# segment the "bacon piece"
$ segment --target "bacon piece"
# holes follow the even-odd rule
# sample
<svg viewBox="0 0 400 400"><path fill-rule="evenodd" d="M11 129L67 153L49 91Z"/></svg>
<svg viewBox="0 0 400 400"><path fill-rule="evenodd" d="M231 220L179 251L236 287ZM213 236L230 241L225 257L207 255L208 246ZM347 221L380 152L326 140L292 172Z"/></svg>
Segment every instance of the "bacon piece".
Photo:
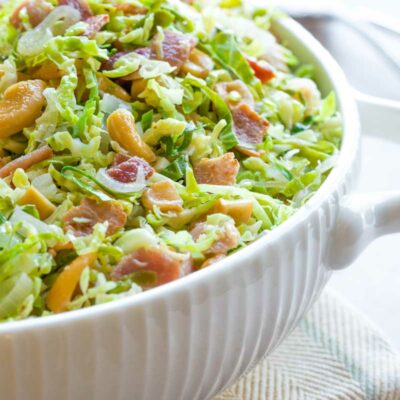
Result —
<svg viewBox="0 0 400 400"><path fill-rule="evenodd" d="M146 179L153 175L154 171L152 167L143 159L139 157L130 157L125 160L118 163L108 170L107 173L110 177L120 182L125 183L130 183L136 181L137 175L138 177L139 168L142 168L144 175ZM121 157L126 157L125 155Z"/></svg>
<svg viewBox="0 0 400 400"><path fill-rule="evenodd" d="M59 5L65 5L70 6L74 8L80 12L82 21L83 20L87 20L88 18L93 16L93 14L88 4L85 0L59 0Z"/></svg>
<svg viewBox="0 0 400 400"><path fill-rule="evenodd" d="M143 7L136 6L132 4L124 3L122 4L120 4L116 5L116 9L123 12L124 14L137 15L143 15L147 14L148 10L147 8Z"/></svg>
<svg viewBox="0 0 400 400"><path fill-rule="evenodd" d="M51 4L43 0L32 0L30 1L25 1L18 6L10 17L10 22L14 27L18 29L22 29L23 25L22 21L20 17L20 12L24 9L29 19L30 23L33 28L40 24L48 14L52 11L53 7Z"/></svg>
<svg viewBox="0 0 400 400"><path fill-rule="evenodd" d="M97 15L87 18L85 22L89 25L88 26L83 34L83 36L89 37L87 38L92 39L95 37L96 33L100 31L109 21L110 19L109 15L105 14L99 14L101 15Z"/></svg>
<svg viewBox="0 0 400 400"><path fill-rule="evenodd" d="M129 255L124 257L111 273L111 278L117 280L136 272L155 272L158 277L154 286L158 286L178 279L186 275L192 271L192 264L191 257L187 254L180 254L165 248L156 247L154 248L142 248Z"/></svg>
<svg viewBox="0 0 400 400"><path fill-rule="evenodd" d="M239 232L233 223L228 221L223 226L218 228L218 236L213 243L208 249L204 251L204 255L209 256L221 255L225 255L231 250L237 247L239 243L240 239L240 234ZM200 237L206 230L209 225L207 222L198 222L195 226L190 232L194 240L197 241Z"/></svg>
<svg viewBox="0 0 400 400"><path fill-rule="evenodd" d="M198 183L221 185L234 185L236 181L236 177L240 167L239 163L235 158L233 153L229 152L217 158L211 159L203 159L194 166L194 173Z"/></svg>
<svg viewBox="0 0 400 400"><path fill-rule="evenodd" d="M276 75L273 68L265 60L261 60L259 61L254 58L250 57L246 57L246 58L256 77L261 80L262 83L266 83L273 79Z"/></svg>
<svg viewBox="0 0 400 400"><path fill-rule="evenodd" d="M49 159L53 157L53 152L51 148L46 145L30 153L20 157L8 163L0 169L0 178L4 178L12 174L16 169L21 168L25 170L29 169L32 166L42 161Z"/></svg>
<svg viewBox="0 0 400 400"><path fill-rule="evenodd" d="M134 50L134 52L147 58L150 58L154 56L154 55L151 48L149 47L142 47Z"/></svg>
<svg viewBox="0 0 400 400"><path fill-rule="evenodd" d="M164 33L164 38L161 47L163 48L158 50L158 35L154 38L151 45L152 53L157 58L164 61L168 62L172 66L176 67L177 73L184 63L189 59L191 51L195 46L196 42L194 38L172 31L166 30Z"/></svg>
<svg viewBox="0 0 400 400"><path fill-rule="evenodd" d="M125 225L127 218L127 214L119 204L108 202L97 203L95 200L88 198L84 198L81 202L79 206L71 208L63 217L64 229L66 231L70 230L76 236L85 236L91 234L95 225L98 223L108 222L107 232L108 236L113 234Z"/></svg>
<svg viewBox="0 0 400 400"><path fill-rule="evenodd" d="M262 142L265 135L266 135L269 125L268 121L264 119L247 104L240 104L240 105L232 109L232 115L234 123L234 131L240 142L244 143L253 144L257 144Z"/></svg>

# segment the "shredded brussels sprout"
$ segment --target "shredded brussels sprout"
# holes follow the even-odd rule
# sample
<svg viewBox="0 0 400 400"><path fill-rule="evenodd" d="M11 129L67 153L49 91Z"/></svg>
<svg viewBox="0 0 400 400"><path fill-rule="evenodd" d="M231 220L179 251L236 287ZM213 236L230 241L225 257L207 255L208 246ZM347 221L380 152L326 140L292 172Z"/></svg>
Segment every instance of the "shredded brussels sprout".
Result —
<svg viewBox="0 0 400 400"><path fill-rule="evenodd" d="M285 221L319 189L336 163L342 136L341 118L336 108L334 92L323 97L313 79L315 66L300 64L295 55L278 41L270 30L272 20L280 16L273 7L256 5L238 0L59 0L8 0L0 10L0 322L49 315L53 313L74 310L131 296L177 279L203 268L219 268L213 264L246 246Z"/></svg>

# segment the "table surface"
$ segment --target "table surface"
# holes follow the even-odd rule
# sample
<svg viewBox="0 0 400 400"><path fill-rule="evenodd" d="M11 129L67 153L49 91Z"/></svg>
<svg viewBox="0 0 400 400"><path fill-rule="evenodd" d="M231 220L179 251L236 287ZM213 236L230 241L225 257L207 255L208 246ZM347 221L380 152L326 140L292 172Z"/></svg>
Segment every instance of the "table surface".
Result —
<svg viewBox="0 0 400 400"><path fill-rule="evenodd" d="M340 293L368 316L388 337L399 351L400 349L400 259L398 255L398 244L400 240L400 233L379 239L368 248L355 263L345 270L335 273L328 286ZM369 94L400 100L400 72L388 65L374 48L356 33L349 28L337 22L325 20L319 21L310 19L301 21L331 52L343 68L350 82L355 88ZM400 181L394 178L400 176L400 134L398 141L391 141L385 138L385 131L363 138L362 147L362 170L360 180L356 189L364 192L400 188ZM400 18L400 0L382 0L378 2L370 0L347 0L348 6L370 6ZM391 39L394 47L400 55L400 38ZM327 0L314 0L316 4L326 4ZM281 1L289 3L294 0ZM296 6L300 3L296 0Z"/></svg>

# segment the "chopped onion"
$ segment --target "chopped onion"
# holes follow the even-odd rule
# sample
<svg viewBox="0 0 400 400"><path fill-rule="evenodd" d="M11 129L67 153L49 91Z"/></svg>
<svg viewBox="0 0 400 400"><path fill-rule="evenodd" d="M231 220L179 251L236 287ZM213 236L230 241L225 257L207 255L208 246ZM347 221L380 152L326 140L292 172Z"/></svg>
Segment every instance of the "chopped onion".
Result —
<svg viewBox="0 0 400 400"><path fill-rule="evenodd" d="M114 96L104 92L102 100L100 102L100 110L105 113L110 114L114 111L121 108L130 111L131 109L130 105L122 100L121 100Z"/></svg>
<svg viewBox="0 0 400 400"><path fill-rule="evenodd" d="M17 51L23 56L34 56L40 54L43 50L43 46L55 35L59 35L65 32L65 30L80 20L80 12L71 6L61 6L55 8L38 26L31 30L30 30L23 34L18 43ZM57 22L57 32L53 31L54 27Z"/></svg>
<svg viewBox="0 0 400 400"><path fill-rule="evenodd" d="M17 312L19 308L24 302L27 297L31 294L33 287L32 281L26 273L21 273L0 283L0 319L11 317Z"/></svg>
<svg viewBox="0 0 400 400"><path fill-rule="evenodd" d="M135 182L129 183L123 183L116 180L111 177L107 174L107 170L103 168L98 170L96 177L99 182L112 191L118 193L132 193L142 191L146 186L145 170L140 165L138 168L138 173Z"/></svg>

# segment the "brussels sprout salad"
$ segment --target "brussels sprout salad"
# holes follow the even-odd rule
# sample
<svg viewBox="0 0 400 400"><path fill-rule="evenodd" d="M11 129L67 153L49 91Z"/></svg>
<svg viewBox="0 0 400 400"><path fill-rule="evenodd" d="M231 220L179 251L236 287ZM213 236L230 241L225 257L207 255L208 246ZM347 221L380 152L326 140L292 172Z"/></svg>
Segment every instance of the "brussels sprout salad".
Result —
<svg viewBox="0 0 400 400"><path fill-rule="evenodd" d="M130 296L175 280L203 268L218 268L217 262L266 234L295 213L319 188L335 164L341 141L341 121L336 109L334 93L323 98L313 80L313 65L300 65L294 55L270 33L271 21L279 15L272 7L253 5L237 0L204 1L154 0L14 0L3 3L0 13L0 321L38 317L103 303Z"/></svg>

